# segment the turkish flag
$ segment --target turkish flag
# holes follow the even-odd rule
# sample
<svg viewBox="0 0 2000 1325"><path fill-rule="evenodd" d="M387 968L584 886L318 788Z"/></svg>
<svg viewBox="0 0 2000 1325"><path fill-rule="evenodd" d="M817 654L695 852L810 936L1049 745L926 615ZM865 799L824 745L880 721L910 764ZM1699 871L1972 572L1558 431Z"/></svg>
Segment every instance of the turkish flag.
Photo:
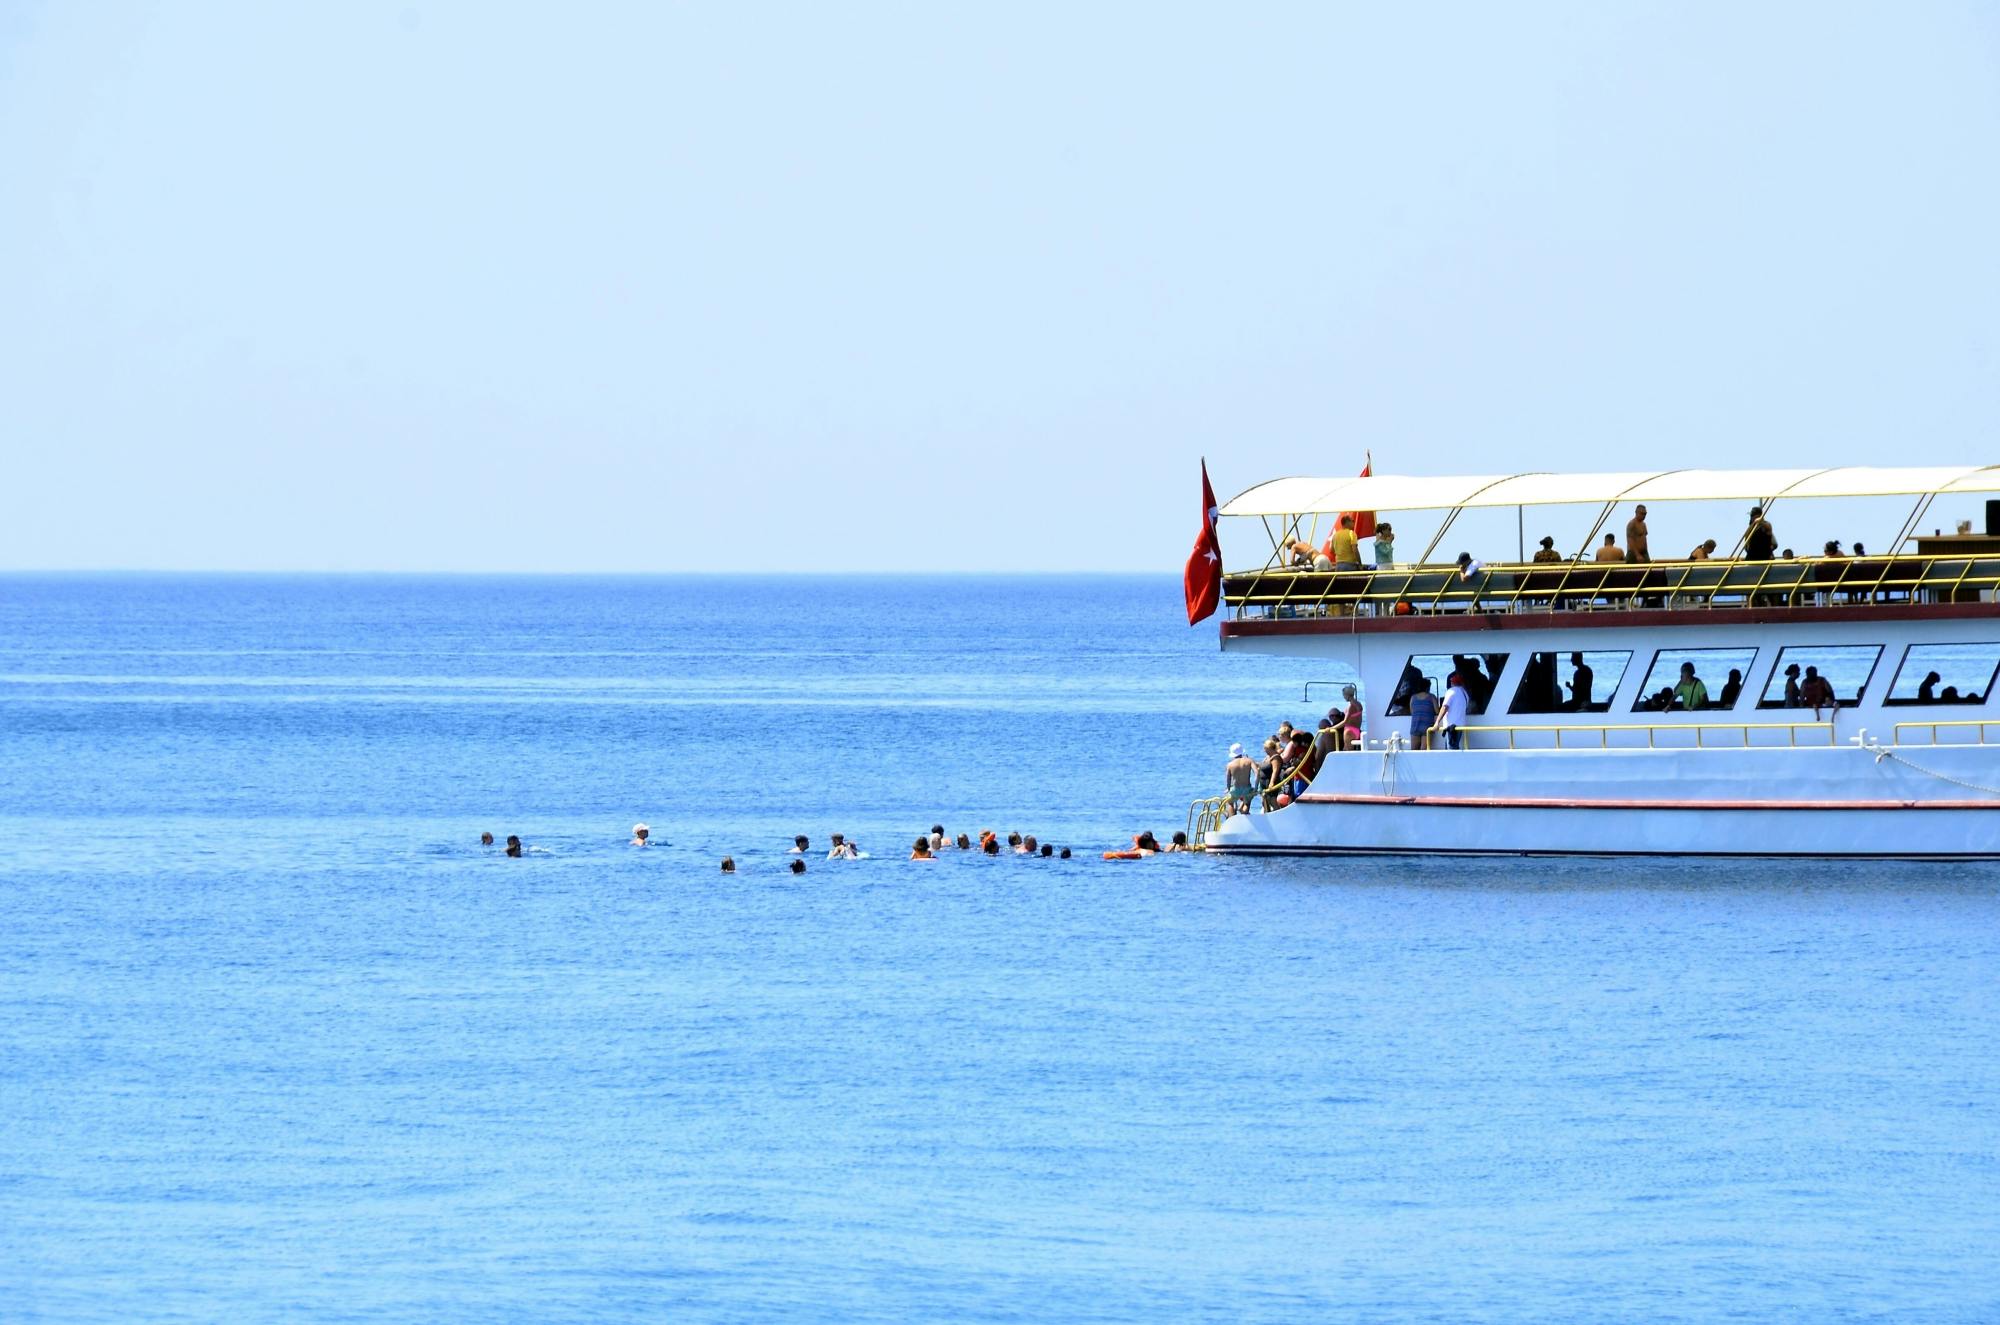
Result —
<svg viewBox="0 0 2000 1325"><path fill-rule="evenodd" d="M1190 626L1216 612L1221 596L1222 562L1217 529L1218 509L1203 459L1202 465L1202 527L1184 571L1184 588Z"/></svg>
<svg viewBox="0 0 2000 1325"><path fill-rule="evenodd" d="M1355 522L1354 531L1357 541L1372 537L1376 530L1376 518L1374 510L1342 513L1353 516ZM1370 477L1372 473L1372 452L1367 458L1359 477L1364 478Z"/></svg>

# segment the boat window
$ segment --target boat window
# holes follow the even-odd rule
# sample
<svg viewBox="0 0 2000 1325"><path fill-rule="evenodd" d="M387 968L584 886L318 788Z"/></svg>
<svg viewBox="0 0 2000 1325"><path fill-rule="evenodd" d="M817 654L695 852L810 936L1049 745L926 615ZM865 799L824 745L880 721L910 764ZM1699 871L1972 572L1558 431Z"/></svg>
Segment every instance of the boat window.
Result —
<svg viewBox="0 0 2000 1325"><path fill-rule="evenodd" d="M1441 700L1451 674L1458 673L1468 692L1470 714L1484 713L1495 684L1507 662L1508 653L1488 653L1472 655L1411 655L1402 671L1386 712L1386 716L1406 716L1409 711L1408 699L1419 677L1429 679L1431 694Z"/></svg>
<svg viewBox="0 0 2000 1325"><path fill-rule="evenodd" d="M1632 656L1629 651L1585 651L1568 653L1538 652L1530 655L1509 711L1514 714L1544 714L1564 712L1606 712Z"/></svg>
<svg viewBox="0 0 2000 1325"><path fill-rule="evenodd" d="M1814 678L1821 678L1830 686L1835 706L1852 707L1860 703L1882 652L1881 646L1829 646L1788 646L1781 650L1758 708L1762 709L1809 708Z"/></svg>
<svg viewBox="0 0 2000 1325"><path fill-rule="evenodd" d="M1739 699L1744 677L1750 672L1757 650L1748 648L1669 649L1657 652L1633 708L1634 712L1687 711L1686 696L1679 693L1683 664L1692 664L1694 680L1700 682L1700 693L1705 692L1706 700L1695 705L1702 710L1732 710Z"/></svg>
<svg viewBox="0 0 2000 1325"><path fill-rule="evenodd" d="M1952 704L1981 704L1989 697L2000 666L2000 644L1988 643L1913 644L1906 653L1884 705Z"/></svg>

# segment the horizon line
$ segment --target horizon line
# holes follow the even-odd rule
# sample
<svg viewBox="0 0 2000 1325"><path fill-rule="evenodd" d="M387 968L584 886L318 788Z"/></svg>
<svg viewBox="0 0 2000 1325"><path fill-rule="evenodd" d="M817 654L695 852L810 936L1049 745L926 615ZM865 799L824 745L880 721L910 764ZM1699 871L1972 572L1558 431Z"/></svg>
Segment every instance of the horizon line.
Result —
<svg viewBox="0 0 2000 1325"><path fill-rule="evenodd" d="M962 569L928 570L895 569L699 570L619 570L429 569L165 568L81 567L0 567L0 577L53 576L270 576L299 577L320 576L439 577L656 578L676 577L725 579L874 577L891 578L1150 576L1171 574L1171 568L1145 569Z"/></svg>

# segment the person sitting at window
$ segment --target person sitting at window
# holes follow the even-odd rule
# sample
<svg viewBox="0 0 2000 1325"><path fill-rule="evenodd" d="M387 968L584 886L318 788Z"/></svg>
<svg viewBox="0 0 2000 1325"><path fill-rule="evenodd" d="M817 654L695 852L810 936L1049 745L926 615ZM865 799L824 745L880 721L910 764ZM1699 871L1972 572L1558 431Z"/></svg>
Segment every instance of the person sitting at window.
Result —
<svg viewBox="0 0 2000 1325"><path fill-rule="evenodd" d="M1919 684L1916 696L1916 702L1927 704L1937 702L1936 687L1941 681L1941 674L1934 670L1929 672Z"/></svg>
<svg viewBox="0 0 2000 1325"><path fill-rule="evenodd" d="M1672 691L1676 706L1683 711L1696 711L1709 707L1709 697L1705 685L1696 674L1695 665L1690 661L1681 663L1679 682Z"/></svg>
<svg viewBox="0 0 2000 1325"><path fill-rule="evenodd" d="M1950 704L1961 703L1962 699L1956 686L1948 685L1938 694L1938 703Z"/></svg>
<svg viewBox="0 0 2000 1325"><path fill-rule="evenodd" d="M1711 559L1718 546L1717 541L1712 538L1705 540L1688 554L1688 559L1692 561L1698 561Z"/></svg>
<svg viewBox="0 0 2000 1325"><path fill-rule="evenodd" d="M1564 708L1569 711L1582 712L1590 710L1593 702L1594 671L1587 663L1582 652L1574 652L1570 655L1574 673L1567 685L1571 696Z"/></svg>
<svg viewBox="0 0 2000 1325"><path fill-rule="evenodd" d="M1544 536L1540 541L1540 548L1532 557L1533 563L1560 563L1563 559L1560 553L1555 550L1553 536Z"/></svg>
<svg viewBox="0 0 2000 1325"><path fill-rule="evenodd" d="M1743 681L1741 669L1730 669L1727 679L1721 693L1718 707L1731 710L1736 704L1741 692Z"/></svg>
<svg viewBox="0 0 2000 1325"><path fill-rule="evenodd" d="M1626 554L1617 544L1612 533L1607 532L1604 536L1604 541L1595 552L1595 561L1602 563L1623 563L1626 559Z"/></svg>
<svg viewBox="0 0 2000 1325"><path fill-rule="evenodd" d="M1483 670L1481 661L1476 655L1453 655L1453 662L1457 675L1457 682L1466 690L1469 702L1474 709L1481 712L1488 706L1496 678L1488 676Z"/></svg>
<svg viewBox="0 0 2000 1325"><path fill-rule="evenodd" d="M1820 719L1822 708L1830 708L1836 706L1836 696L1830 682L1818 672L1816 666L1808 666L1805 670L1805 677L1799 688L1800 698L1803 704L1813 709L1815 722Z"/></svg>

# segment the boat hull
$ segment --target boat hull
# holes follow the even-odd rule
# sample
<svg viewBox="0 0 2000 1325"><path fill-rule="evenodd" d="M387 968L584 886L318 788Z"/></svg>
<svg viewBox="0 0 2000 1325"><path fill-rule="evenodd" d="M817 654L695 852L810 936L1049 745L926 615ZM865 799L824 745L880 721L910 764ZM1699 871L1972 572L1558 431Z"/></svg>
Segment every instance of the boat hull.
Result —
<svg viewBox="0 0 2000 1325"><path fill-rule="evenodd" d="M1208 850L1242 854L1403 854L2000 859L2000 794L1986 791L2000 775L2000 747L1932 748L1889 753L1849 747L1813 750L1506 752L1373 752L1335 757L1298 802L1272 813L1235 816L1207 836Z"/></svg>

